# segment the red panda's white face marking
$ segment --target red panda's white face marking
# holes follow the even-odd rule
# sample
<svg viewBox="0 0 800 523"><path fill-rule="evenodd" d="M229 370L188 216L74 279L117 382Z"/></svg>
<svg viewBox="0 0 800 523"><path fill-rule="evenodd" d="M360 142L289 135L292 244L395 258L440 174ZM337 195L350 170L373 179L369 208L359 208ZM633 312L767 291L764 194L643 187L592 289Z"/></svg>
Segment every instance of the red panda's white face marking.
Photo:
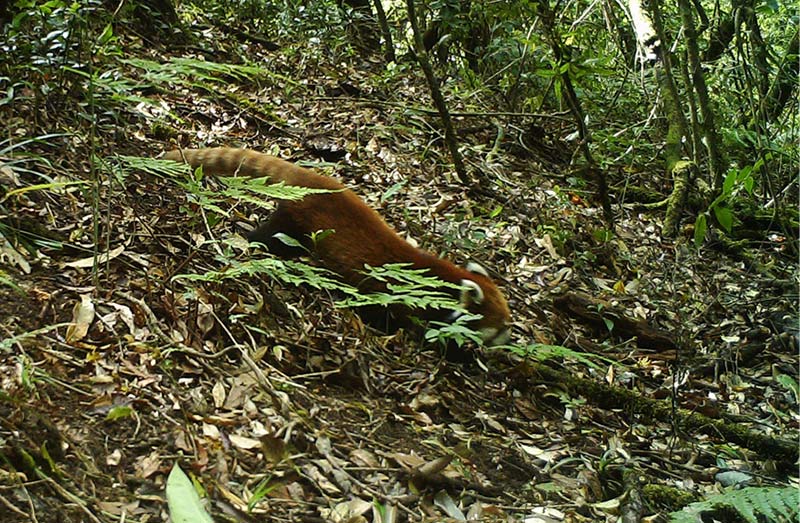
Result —
<svg viewBox="0 0 800 523"><path fill-rule="evenodd" d="M476 263L470 261L465 268L474 275L474 279L461 279L462 290L460 300L461 305L472 312L478 313L484 316L477 322L477 329L485 343L490 346L501 345L507 342L510 337L510 312L506 300L488 277L488 273L483 267Z"/></svg>

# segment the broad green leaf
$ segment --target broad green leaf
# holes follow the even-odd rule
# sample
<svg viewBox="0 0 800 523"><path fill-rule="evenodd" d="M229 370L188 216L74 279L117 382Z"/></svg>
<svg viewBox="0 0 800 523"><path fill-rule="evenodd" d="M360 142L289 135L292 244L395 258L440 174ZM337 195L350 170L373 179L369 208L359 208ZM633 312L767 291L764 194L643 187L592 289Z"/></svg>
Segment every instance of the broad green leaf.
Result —
<svg viewBox="0 0 800 523"><path fill-rule="evenodd" d="M743 183L745 188L748 193L748 194L752 194L754 185L754 178L751 176L749 176L743 180Z"/></svg>
<svg viewBox="0 0 800 523"><path fill-rule="evenodd" d="M166 490L166 494L171 521L174 523L213 523L212 519L205 510L201 499L191 480L190 480L176 463L173 467L167 480Z"/></svg>
<svg viewBox="0 0 800 523"><path fill-rule="evenodd" d="M278 232L272 236L277 239L287 246L291 247L300 248L305 250L305 247L298 241L294 238L282 232Z"/></svg>
<svg viewBox="0 0 800 523"><path fill-rule="evenodd" d="M701 246L705 238L707 227L707 217L705 213L698 215L695 223L694 240L695 246L698 250Z"/></svg>
<svg viewBox="0 0 800 523"><path fill-rule="evenodd" d="M107 43L114 37L113 28L111 24L107 24L105 27L103 32L98 39L98 44L103 45Z"/></svg>
<svg viewBox="0 0 800 523"><path fill-rule="evenodd" d="M726 232L730 233L731 231L733 220L733 215L731 210L726 206L722 205L718 205L713 208L716 218L720 224Z"/></svg>
<svg viewBox="0 0 800 523"><path fill-rule="evenodd" d="M726 196L731 194L735 182L737 178L738 173L735 169L731 169L727 173L723 183L722 194L726 195Z"/></svg>

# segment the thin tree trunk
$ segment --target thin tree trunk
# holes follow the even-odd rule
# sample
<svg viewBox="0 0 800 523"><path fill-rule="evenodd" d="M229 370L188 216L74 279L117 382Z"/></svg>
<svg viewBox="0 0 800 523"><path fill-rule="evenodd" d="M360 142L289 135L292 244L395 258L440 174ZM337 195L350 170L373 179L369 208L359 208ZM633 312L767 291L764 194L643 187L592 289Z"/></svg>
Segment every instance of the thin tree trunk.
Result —
<svg viewBox="0 0 800 523"><path fill-rule="evenodd" d="M749 0L743 3L742 8L745 24L748 30L751 54L757 71L757 80L756 84L758 87L759 99L763 99L766 95L769 88L769 76L770 68L768 56L768 46L764 41L760 28L756 14L756 9L753 0Z"/></svg>
<svg viewBox="0 0 800 523"><path fill-rule="evenodd" d="M709 168L715 191L721 190L725 167L720 147L720 141L716 126L715 119L700 60L692 8L688 0L678 0L678 5L681 15L686 42L688 62L692 83L692 88L696 95L702 121L701 125L706 148L708 152Z"/></svg>
<svg viewBox="0 0 800 523"><path fill-rule="evenodd" d="M617 14L619 7L614 3L609 0L604 0L602 7L603 15L606 23L607 29L610 33L615 35L615 40L629 67L633 69L636 59L636 43L635 38L627 27L625 23L621 22Z"/></svg>
<svg viewBox="0 0 800 523"><path fill-rule="evenodd" d="M784 53L781 65L772 83L767 95L762 101L762 111L767 121L771 122L778 118L783 111L791 97L793 92L797 89L798 77L800 74L800 61L796 58L800 52L800 31L796 30Z"/></svg>
<svg viewBox="0 0 800 523"><path fill-rule="evenodd" d="M382 4L382 0L374 0L374 4L377 15L379 25L383 36L385 49L384 50L384 56L387 63L396 62L395 52L391 32L386 15L385 11Z"/></svg>
<svg viewBox="0 0 800 523"><path fill-rule="evenodd" d="M661 43L660 50L661 65L656 67L656 76L664 98L663 106L668 125L664 154L667 172L673 183L673 190L667 200L667 207L662 227L662 236L673 237L676 233L688 192L691 187L691 176L697 165L684 161L684 139L689 137L689 128L680 99L678 87L674 76L673 57L669 50L670 46L663 29L663 22L657 0L648 4L649 12L652 17L653 28Z"/></svg>
<svg viewBox="0 0 800 523"><path fill-rule="evenodd" d="M438 80L435 76L423 42L423 35L419 27L414 0L406 0L409 19L412 29L414 44L414 50L416 54L417 60L425 75L431 92L431 96L440 116L444 129L446 145L450 151L457 177L465 186L472 187L473 183L466 171L458 146L456 134L454 130L450 113L440 89Z"/></svg>
<svg viewBox="0 0 800 523"><path fill-rule="evenodd" d="M598 185L598 192L606 221L609 225L613 225L613 215L608 194L605 172L597 166L589 148L591 138L590 133L586 125L584 116L580 102L570 78L568 72L559 74L563 85L564 98L578 128L580 149L587 164L587 169L595 178ZM543 24L557 64L563 64L565 55L563 51L560 38L556 33L553 11L550 9L549 0L545 0L539 4L539 9L542 15Z"/></svg>
<svg viewBox="0 0 800 523"><path fill-rule="evenodd" d="M690 134L691 149L690 154L694 162L698 165L700 164L702 147L701 138L702 140L702 130L700 126L700 120L697 105L693 96L688 96L687 101L689 108L689 123L691 131ZM685 86L689 86L692 84L688 66L688 61L684 52L684 58L680 63L682 81Z"/></svg>

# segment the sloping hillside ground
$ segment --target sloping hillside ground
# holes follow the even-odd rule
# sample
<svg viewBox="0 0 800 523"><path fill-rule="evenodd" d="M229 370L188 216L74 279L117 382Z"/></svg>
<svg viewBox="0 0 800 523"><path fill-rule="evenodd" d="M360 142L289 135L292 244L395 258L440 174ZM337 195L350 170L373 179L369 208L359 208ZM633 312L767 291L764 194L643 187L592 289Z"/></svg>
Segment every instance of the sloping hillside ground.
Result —
<svg viewBox="0 0 800 523"><path fill-rule="evenodd" d="M255 206L230 201L223 220L197 205L175 179L114 156L154 157L175 146L242 145L313 164L345 181L397 228L425 248L462 262L474 259L488 267L507 293L515 317L515 345L558 344L609 360L556 357L544 364L567 375L615 385L771 437L797 441L797 404L787 377L797 378L796 267L778 237L753 254L768 272L713 248L693 249L690 232L672 242L659 237L661 210L649 211L615 193L616 230L609 239L592 191L568 190L571 125L560 118L495 120L484 115L458 117L467 163L490 180L470 195L452 175L433 115L413 110L429 106L426 86L409 61L407 73L387 76L380 62L334 53L318 42L279 42L280 50L268 52L259 42L242 42L214 28L197 28L201 41L166 51L122 35L125 62L106 57L91 102L85 90L49 97L30 89L0 108L7 127L0 150L0 179L5 192L41 183L96 180L94 184L61 186L6 195L1 223L8 239L2 248L3 271L19 288L0 286L3 345L0 349L0 521L164 521L164 481L176 461L202 485L217 521L346 521L441 520L464 513L486 521L612 521L629 506L631 485L647 486L645 515L663 514L680 501L675 492L704 496L719 489L720 472L741 472L754 485L784 485L786 465L753 444L749 449L664 417L644 416L635 404L614 410L532 370L518 358L467 347L458 359L404 334L386 335L366 327L351 310L336 307L330 293L246 275L216 283L175 278L225 268L230 260L259 256L232 240L262 214ZM576 290L606 301L676 337L681 349L647 348L583 322L553 305L553 297ZM233 63L242 55L262 70L200 72L189 59ZM614 186L637 185L636 173L614 172ZM51 240L51 244L34 251L30 239ZM87 114L97 115L97 129L90 130ZM506 126L505 138L497 142L497 125Z"/></svg>

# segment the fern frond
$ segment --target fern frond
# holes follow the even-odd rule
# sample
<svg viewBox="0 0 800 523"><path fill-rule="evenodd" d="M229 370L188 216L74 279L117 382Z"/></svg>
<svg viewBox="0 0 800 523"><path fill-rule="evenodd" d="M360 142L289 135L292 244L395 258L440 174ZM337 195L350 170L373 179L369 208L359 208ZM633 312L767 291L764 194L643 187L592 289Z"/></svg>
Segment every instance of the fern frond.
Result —
<svg viewBox="0 0 800 523"><path fill-rule="evenodd" d="M111 155L101 159L99 158L94 159L97 163L97 167L104 172L110 172L123 179L133 172L143 172L156 177L163 178L178 179L187 177L190 173L190 169L187 165L175 162L170 162L147 157L143 157L120 155Z"/></svg>
<svg viewBox="0 0 800 523"><path fill-rule="evenodd" d="M333 273L324 269L293 260L283 260L272 256L259 259L254 259L243 262L231 261L230 267L217 271L209 271L203 274L184 274L176 276L175 280L218 282L230 279L238 279L245 276L263 276L277 281L294 285L308 285L314 288L342 292L349 295L359 294L356 289L338 280Z"/></svg>
<svg viewBox="0 0 800 523"><path fill-rule="evenodd" d="M431 276L420 276L419 271L392 265L365 270L366 277L371 277L373 273L390 274L397 279L410 279L416 283L390 284L389 292L361 293L358 289L343 282L333 273L323 268L309 265L300 261L285 260L274 257L248 260L244 262L229 261L230 265L224 269L217 271L209 271L203 274L184 274L176 276L177 280L216 282L244 277L260 276L291 285L307 285L320 290L336 291L346 296L335 303L335 307L358 307L378 305L382 306L401 305L416 309L446 309L466 312L457 300L440 289L454 286Z"/></svg>
<svg viewBox="0 0 800 523"><path fill-rule="evenodd" d="M521 356L534 358L540 361L543 361L554 358L567 358L575 360L595 369L600 369L600 366L595 362L599 360L612 365L618 365L615 361L596 354L589 354L573 350L563 346L543 344L539 343L533 343L525 346L508 346L509 350Z"/></svg>
<svg viewBox="0 0 800 523"><path fill-rule="evenodd" d="M138 58L119 60L123 63L138 68L144 72L144 80L154 85L162 86L176 84L187 86L202 87L198 82L221 83L228 77L238 81L252 81L262 78L271 77L283 83L296 84L295 81L258 66L211 62L188 58L172 57L169 62L161 63L155 61Z"/></svg>
<svg viewBox="0 0 800 523"><path fill-rule="evenodd" d="M427 269L410 269L407 264L397 263L376 267L366 266L364 272L365 278L385 282L388 292L377 292L352 296L336 305L355 307L370 305L402 305L417 309L445 309L465 312L463 306L449 293L444 289L462 289L459 285L443 281L429 274Z"/></svg>
<svg viewBox="0 0 800 523"><path fill-rule="evenodd" d="M757 523L766 521L767 523L800 522L800 490L795 487L751 487L738 490L733 490L710 497L704 501L690 504L681 511L670 514L670 523L696 523L701 520L701 514L722 509L728 509L736 511L747 523Z"/></svg>
<svg viewBox="0 0 800 523"><path fill-rule="evenodd" d="M219 180L223 182L227 187L218 194L239 200L243 200L263 206L263 201L252 197L251 195L275 199L290 200L301 200L307 195L328 193L337 191L288 185L283 182L271 183L268 177L256 178L230 177L220 177Z"/></svg>

